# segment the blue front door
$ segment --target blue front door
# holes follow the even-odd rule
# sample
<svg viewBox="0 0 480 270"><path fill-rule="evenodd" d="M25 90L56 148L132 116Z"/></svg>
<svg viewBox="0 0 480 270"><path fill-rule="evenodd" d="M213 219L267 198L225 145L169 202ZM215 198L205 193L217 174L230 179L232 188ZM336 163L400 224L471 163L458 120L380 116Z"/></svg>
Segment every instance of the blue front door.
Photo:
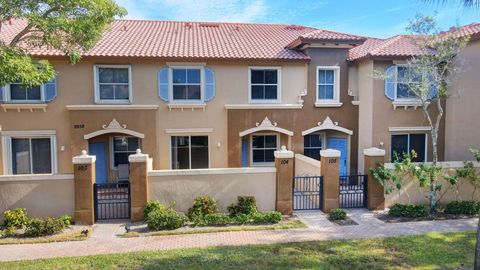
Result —
<svg viewBox="0 0 480 270"><path fill-rule="evenodd" d="M341 152L340 161L340 175L347 175L347 166L348 146L348 141L346 138L342 138L331 137L327 138L328 148L333 149L339 150Z"/></svg>
<svg viewBox="0 0 480 270"><path fill-rule="evenodd" d="M95 155L96 157L95 167L96 183L107 183L107 170L106 151L106 147L105 142L91 142L93 143L89 143L89 155Z"/></svg>

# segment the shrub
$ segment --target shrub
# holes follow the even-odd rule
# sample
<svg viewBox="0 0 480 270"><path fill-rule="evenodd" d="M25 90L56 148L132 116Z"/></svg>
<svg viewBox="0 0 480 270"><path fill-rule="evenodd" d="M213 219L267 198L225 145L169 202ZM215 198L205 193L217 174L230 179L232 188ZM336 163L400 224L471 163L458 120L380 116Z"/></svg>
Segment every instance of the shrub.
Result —
<svg viewBox="0 0 480 270"><path fill-rule="evenodd" d="M395 217L400 217L415 218L424 217L428 216L429 212L429 208L425 205L405 204L399 204L397 203L392 206L389 211L389 215Z"/></svg>
<svg viewBox="0 0 480 270"><path fill-rule="evenodd" d="M239 214L252 215L258 212L256 204L256 200L254 196L238 196L237 199L237 204L232 204L227 207L228 210L231 216L235 216Z"/></svg>
<svg viewBox="0 0 480 270"><path fill-rule="evenodd" d="M66 227L70 226L72 223L72 217L70 215L66 214L62 216L61 216L58 218L64 225Z"/></svg>
<svg viewBox="0 0 480 270"><path fill-rule="evenodd" d="M40 218L32 218L26 226L25 233L27 236L34 237L44 236L56 234L62 232L65 227L65 224L63 220L59 218L48 218L44 219Z"/></svg>
<svg viewBox="0 0 480 270"><path fill-rule="evenodd" d="M252 215L253 221L253 222L258 224L267 223L276 223L280 222L282 218L282 214L280 212L274 211L269 211L271 212L262 213L258 212Z"/></svg>
<svg viewBox="0 0 480 270"><path fill-rule="evenodd" d="M146 219L148 227L153 230L165 230L163 229L171 230L179 228L185 225L187 221L187 217L183 213L175 211L172 206L167 207L161 204L160 203L160 208L150 211Z"/></svg>
<svg viewBox="0 0 480 270"><path fill-rule="evenodd" d="M444 213L449 214L461 214L468 215L472 216L478 214L480 209L480 203L473 201L451 201L446 205Z"/></svg>
<svg viewBox="0 0 480 270"><path fill-rule="evenodd" d="M4 212L4 219L5 217L4 224L5 228L10 229L20 229L27 225L28 221L28 216L25 208L16 208L13 210L8 210Z"/></svg>
<svg viewBox="0 0 480 270"><path fill-rule="evenodd" d="M165 209L165 205L161 204L160 201L156 200L152 200L154 201L148 201L144 209L144 215L145 219L147 218L149 213L155 210L163 210L164 207Z"/></svg>
<svg viewBox="0 0 480 270"><path fill-rule="evenodd" d="M232 217L231 216L232 222L233 223L238 224L242 224L249 223L251 219L250 216L242 213L240 213L236 215Z"/></svg>
<svg viewBox="0 0 480 270"><path fill-rule="evenodd" d="M228 215L216 213L212 213L214 214L208 214L204 216L204 219L205 225L210 226L226 225L232 222L230 217Z"/></svg>
<svg viewBox="0 0 480 270"><path fill-rule="evenodd" d="M202 196L199 196L195 197L193 203L193 207L189 208L188 211L188 215L189 219L195 223L200 223L206 215L218 213L218 210L217 201L210 197L206 195Z"/></svg>
<svg viewBox="0 0 480 270"><path fill-rule="evenodd" d="M329 219L334 220L345 220L347 216L347 212L346 214L345 210L336 208L337 209L332 209L329 214Z"/></svg>

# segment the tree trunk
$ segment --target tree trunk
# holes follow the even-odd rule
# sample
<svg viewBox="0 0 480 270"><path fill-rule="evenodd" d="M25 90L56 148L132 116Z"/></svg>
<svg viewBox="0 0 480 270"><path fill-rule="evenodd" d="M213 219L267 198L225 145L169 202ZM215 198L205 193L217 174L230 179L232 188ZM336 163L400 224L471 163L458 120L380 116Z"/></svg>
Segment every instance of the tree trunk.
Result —
<svg viewBox="0 0 480 270"><path fill-rule="evenodd" d="M429 196L430 206L430 210L431 214L436 213L436 177L433 170L430 176L430 191ZM434 127L431 132L432 142L432 150L433 154L432 159L432 164L433 168L435 168L438 162L438 151L437 147L438 133L438 129Z"/></svg>
<svg viewBox="0 0 480 270"><path fill-rule="evenodd" d="M476 247L475 252L475 256L474 269L476 270L480 270L480 220L479 218L479 223L477 227Z"/></svg>

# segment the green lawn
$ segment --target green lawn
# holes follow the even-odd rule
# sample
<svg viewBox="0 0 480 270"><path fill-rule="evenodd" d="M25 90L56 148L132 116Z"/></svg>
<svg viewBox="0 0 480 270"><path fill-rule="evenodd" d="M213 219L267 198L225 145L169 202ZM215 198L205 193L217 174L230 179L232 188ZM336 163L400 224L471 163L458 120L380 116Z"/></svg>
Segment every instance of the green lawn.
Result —
<svg viewBox="0 0 480 270"><path fill-rule="evenodd" d="M371 239L340 241L324 241L282 244L232 247L222 247L202 249L189 249L160 252L141 252L137 253L54 259L6 263L0 264L0 269L366 269L370 270L377 269L471 269L461 267L462 265L469 266L473 264L475 237L474 231L465 233L431 234L415 236Z"/></svg>

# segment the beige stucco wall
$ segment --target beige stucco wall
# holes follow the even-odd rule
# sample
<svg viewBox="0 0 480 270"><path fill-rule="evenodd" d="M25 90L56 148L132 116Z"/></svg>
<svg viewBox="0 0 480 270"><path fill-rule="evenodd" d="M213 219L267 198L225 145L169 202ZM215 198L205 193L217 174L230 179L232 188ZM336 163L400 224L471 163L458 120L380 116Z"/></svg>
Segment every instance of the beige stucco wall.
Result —
<svg viewBox="0 0 480 270"><path fill-rule="evenodd" d="M70 134L74 123L70 122L69 113L65 105L94 105L94 83L93 64L116 64L131 65L132 73L133 97L133 105L158 105L156 130L157 134L157 149L151 153L154 160L153 169L170 169L170 136L176 134L166 134L165 129L172 129L212 128L214 132L190 134L208 135L210 144L210 167L228 167L227 148L227 113L224 104L243 104L248 103L248 72L250 66L272 66L281 67L282 103L296 103L298 95L306 88L306 64L302 62L276 62L254 61L250 62L240 61L211 61L204 64L214 69L216 81L216 97L206 105L205 111L198 109L194 111L187 109L183 110L177 109L169 110L168 104L158 97L157 74L160 69L173 61L165 60L137 59L133 58L127 59L93 59L85 58L79 63L73 66L64 61L56 60L51 60L58 73L58 97L48 105L47 111L25 111L19 112L11 110L7 112L0 110L0 125L2 131L33 130L56 130L57 139L58 173L72 173L71 157L78 153L78 146L72 145ZM89 124L88 119L104 119L106 115L111 115L110 111L100 111L94 110L84 120L84 125L95 124L95 128L102 129L97 120ZM139 114L136 118L136 110L128 111L129 116L124 119L116 119L122 124L126 124L127 128L135 126L143 120ZM3 174L3 162L0 162L0 174ZM85 134L91 132L89 128L85 128ZM103 124L108 124L112 119L105 120ZM134 130L142 133L146 132L141 130ZM175 65L181 64L176 60ZM192 64L185 61L185 65ZM76 134L82 130L75 130ZM65 150L61 151L62 145Z"/></svg>
<svg viewBox="0 0 480 270"><path fill-rule="evenodd" d="M276 169L272 167L265 168L239 168L217 169L166 171L150 171L148 175L149 187L149 200L159 200L164 203L169 204L175 201L177 210L185 212L193 205L193 198L202 195L208 195L216 199L221 212L226 212L228 205L237 201L237 196L247 195L248 196L255 196L259 210L264 211L275 210L276 188Z"/></svg>
<svg viewBox="0 0 480 270"><path fill-rule="evenodd" d="M472 148L480 149L480 121L477 119L480 114L480 108L479 104L480 96L480 86L478 77L480 74L480 39L469 44L459 55L459 59L462 66L461 68L462 72L457 75L452 86L449 90L454 94L447 102L446 127L446 148L445 150L446 160L470 160L472 157L468 150Z"/></svg>
<svg viewBox="0 0 480 270"><path fill-rule="evenodd" d="M363 173L364 163L363 149L372 148L373 116L373 81L372 77L373 73L373 61L365 60L358 64L357 82L358 88L358 99L360 102L359 109L358 134L358 171Z"/></svg>
<svg viewBox="0 0 480 270"><path fill-rule="evenodd" d="M295 162L294 160L295 168L295 176L316 176L320 175L320 161L311 158L303 155L301 154L295 154Z"/></svg>
<svg viewBox="0 0 480 270"><path fill-rule="evenodd" d="M0 213L2 213L7 210L19 207L26 209L30 217L56 217L65 214L73 216L74 206L74 184L73 175L59 175L13 176L0 176ZM3 222L3 214L0 215L0 222Z"/></svg>

